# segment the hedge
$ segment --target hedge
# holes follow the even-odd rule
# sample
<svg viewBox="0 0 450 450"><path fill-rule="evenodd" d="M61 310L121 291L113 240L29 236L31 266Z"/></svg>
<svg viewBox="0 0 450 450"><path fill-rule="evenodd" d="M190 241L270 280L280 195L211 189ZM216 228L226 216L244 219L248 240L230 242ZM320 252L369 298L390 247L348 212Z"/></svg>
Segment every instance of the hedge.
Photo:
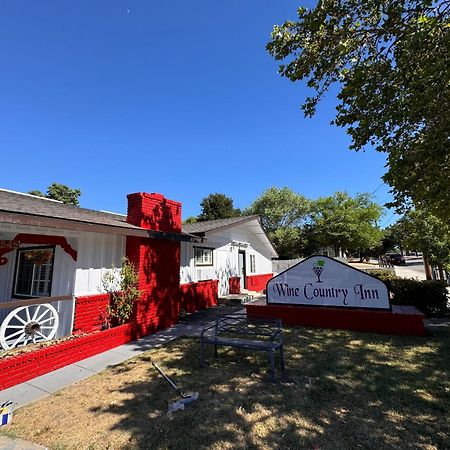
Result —
<svg viewBox="0 0 450 450"><path fill-rule="evenodd" d="M375 272L371 274L385 282L389 290L392 294L391 303L399 305L411 305L416 307L427 316L443 315L449 312L447 305L448 300L447 293L447 284L443 281L423 281L415 279L409 279L401 278L389 273L383 273Z"/></svg>

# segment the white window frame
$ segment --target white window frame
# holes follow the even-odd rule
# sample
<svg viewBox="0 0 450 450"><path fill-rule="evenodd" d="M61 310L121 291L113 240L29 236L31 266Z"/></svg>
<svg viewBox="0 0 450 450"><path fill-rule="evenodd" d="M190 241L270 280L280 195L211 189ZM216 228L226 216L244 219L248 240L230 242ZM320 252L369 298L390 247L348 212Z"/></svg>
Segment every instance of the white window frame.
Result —
<svg viewBox="0 0 450 450"><path fill-rule="evenodd" d="M250 273L256 273L256 255L252 254L250 254L249 257L249 261Z"/></svg>
<svg viewBox="0 0 450 450"><path fill-rule="evenodd" d="M196 247L198 246L194 247L194 262L195 266L199 266L203 267L208 266L213 266L213 260L214 262L213 255L213 248L205 247Z"/></svg>
<svg viewBox="0 0 450 450"><path fill-rule="evenodd" d="M12 297L15 298L34 298L51 296L51 292L53 279L53 273L55 253L55 246L47 246L45 247L39 247L17 248L16 261ZM41 265L33 264L32 276L30 285L31 290L28 294L22 293L17 293L17 286L19 275L21 269L20 266L26 252L34 250L48 250L52 252L52 257L48 262ZM41 295L35 286L42 282L47 284L47 290ZM43 268L45 271L44 277L42 277Z"/></svg>

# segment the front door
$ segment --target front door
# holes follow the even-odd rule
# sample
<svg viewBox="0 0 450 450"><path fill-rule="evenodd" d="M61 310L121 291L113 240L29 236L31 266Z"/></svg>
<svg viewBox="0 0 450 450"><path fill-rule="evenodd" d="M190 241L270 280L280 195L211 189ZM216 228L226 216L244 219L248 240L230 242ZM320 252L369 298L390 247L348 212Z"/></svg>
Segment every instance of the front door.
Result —
<svg viewBox="0 0 450 450"><path fill-rule="evenodd" d="M240 279L240 285L241 289L245 289L246 287L246 268L245 251L239 251L238 254L238 272Z"/></svg>

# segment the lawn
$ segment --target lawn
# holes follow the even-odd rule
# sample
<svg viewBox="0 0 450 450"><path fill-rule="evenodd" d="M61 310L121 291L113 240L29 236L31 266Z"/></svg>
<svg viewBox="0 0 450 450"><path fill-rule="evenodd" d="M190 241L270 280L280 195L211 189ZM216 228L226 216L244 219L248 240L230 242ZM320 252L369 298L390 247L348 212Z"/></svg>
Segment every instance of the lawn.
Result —
<svg viewBox="0 0 450 450"><path fill-rule="evenodd" d="M450 336L448 331L426 338L396 337L341 331L291 327L285 329L286 343L285 357L288 373L287 381L272 385L267 371L267 355L239 349L231 350L221 349L219 359L214 359L212 349L207 349L207 367L198 370L199 345L196 339L179 339L164 347L155 349L85 380L29 406L17 410L11 426L1 428L1 432L33 441L54 449L358 449L408 448L439 449L449 448L449 414L450 384L448 379ZM166 370L185 391L198 391L201 399L169 417L166 413L168 400L176 399L176 394L150 365L151 358Z"/></svg>

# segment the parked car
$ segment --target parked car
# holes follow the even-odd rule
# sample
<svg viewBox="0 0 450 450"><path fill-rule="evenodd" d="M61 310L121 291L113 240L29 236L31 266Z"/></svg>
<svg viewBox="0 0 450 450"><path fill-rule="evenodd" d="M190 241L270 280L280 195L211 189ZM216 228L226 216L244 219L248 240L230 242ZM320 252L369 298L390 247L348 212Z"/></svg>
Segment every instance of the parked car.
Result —
<svg viewBox="0 0 450 450"><path fill-rule="evenodd" d="M404 256L400 254L396 253L390 253L392 254L387 254L385 255L389 262L394 265L402 265L406 264L406 261Z"/></svg>

